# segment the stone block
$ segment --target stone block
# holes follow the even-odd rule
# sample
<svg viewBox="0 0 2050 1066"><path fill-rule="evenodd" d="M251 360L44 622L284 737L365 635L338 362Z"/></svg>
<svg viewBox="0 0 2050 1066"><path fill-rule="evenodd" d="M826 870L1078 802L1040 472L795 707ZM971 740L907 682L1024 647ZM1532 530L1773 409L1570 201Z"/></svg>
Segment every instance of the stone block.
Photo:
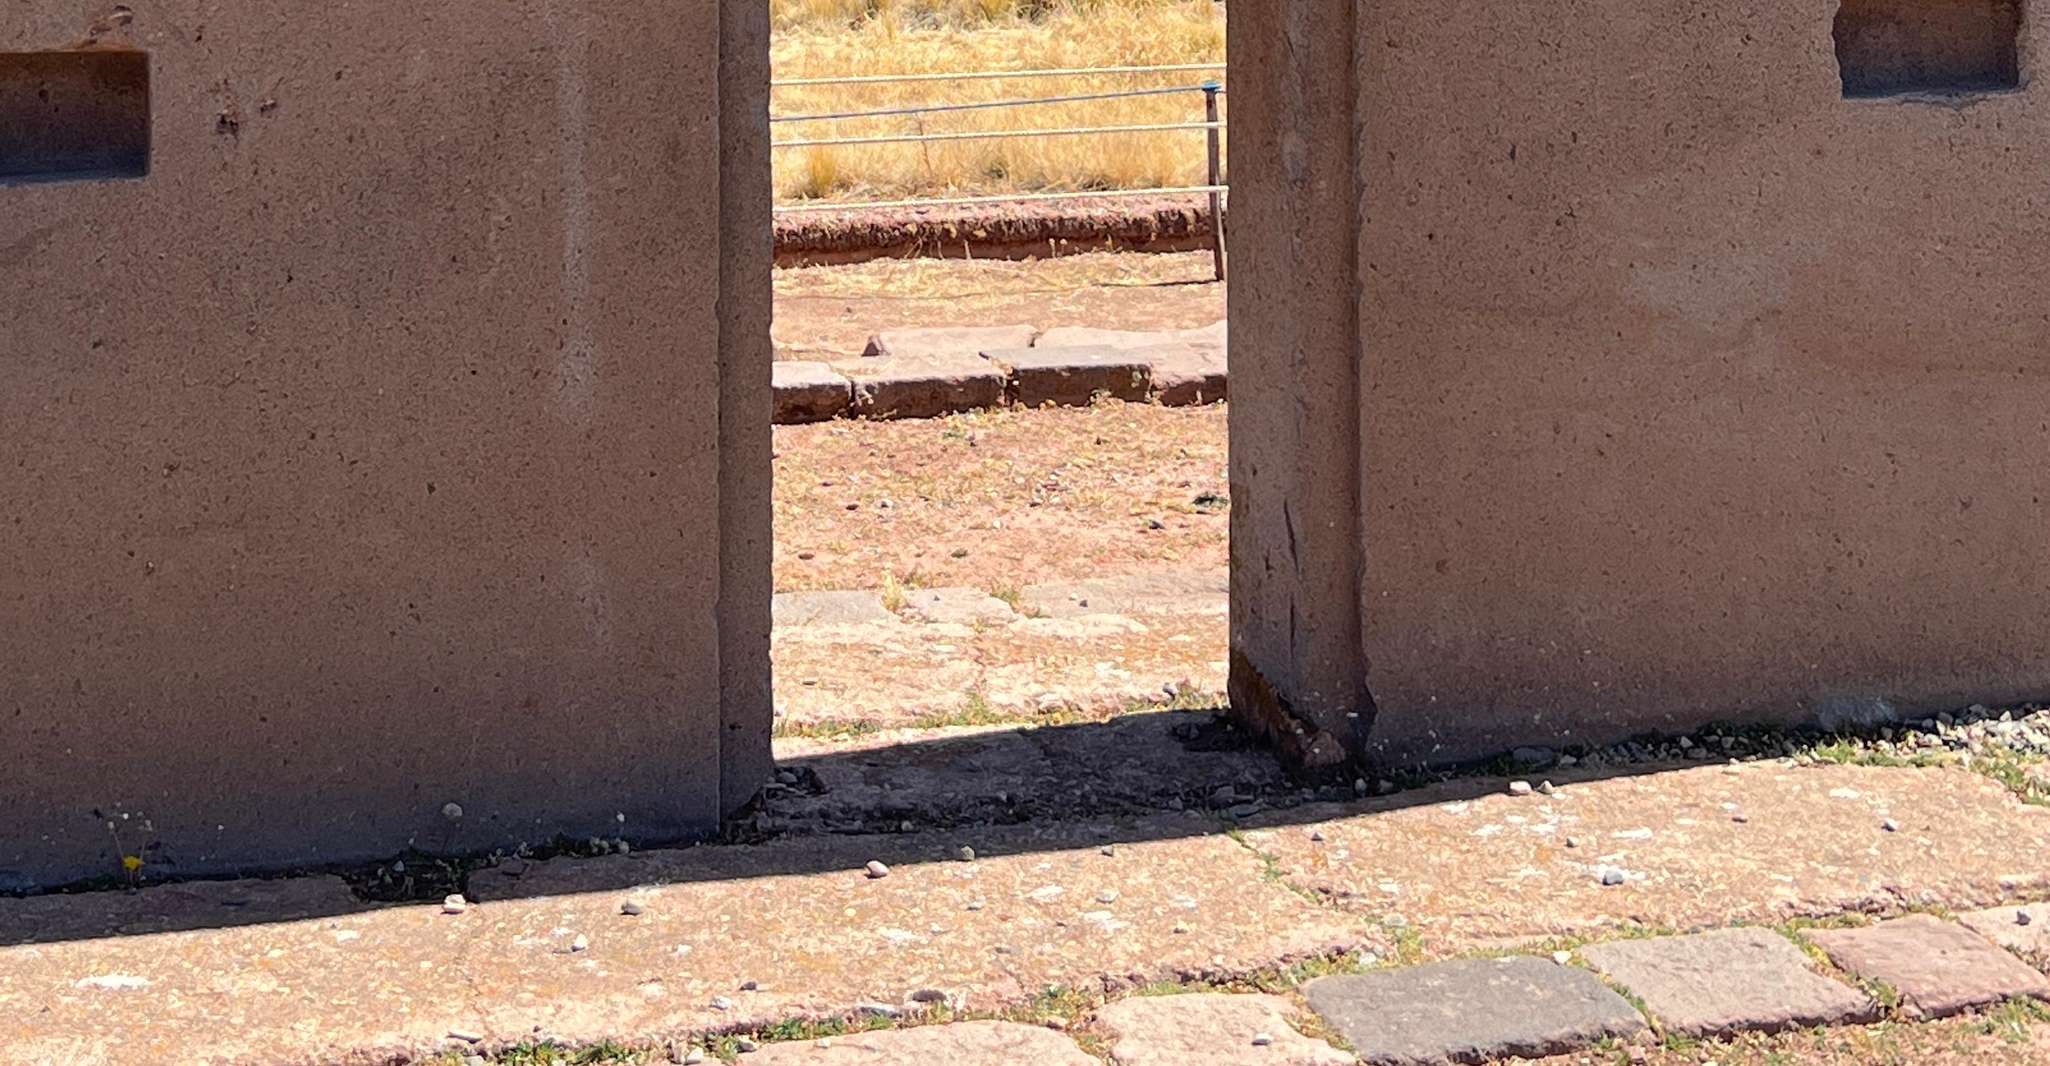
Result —
<svg viewBox="0 0 2050 1066"><path fill-rule="evenodd" d="M1224 319L1211 325L1193 329L1148 331L1106 329L1070 326L1053 328L1040 335L1033 346L1044 348L1102 347L1124 350L1135 350L1170 345L1189 344L1222 347L1226 344L1227 324Z"/></svg>
<svg viewBox="0 0 2050 1066"><path fill-rule="evenodd" d="M1358 1060L1323 1040L1304 1036L1288 1022L1289 1000L1274 995L1189 994L1135 997L1112 1003L1095 1012L1094 1020L1112 1039L1111 1057L1116 1066L1183 1066L1196 1062L1208 1066L1350 1066Z"/></svg>
<svg viewBox="0 0 2050 1066"><path fill-rule="evenodd" d="M1684 936L1610 942L1582 948L1580 953L1597 971L1637 995L1665 1030L1703 1039L1747 1031L1777 1032L1796 1028L1870 1021L1877 1017L1877 1007L1866 995L1815 971L1808 956L1784 937L1765 929L1737 928Z"/></svg>
<svg viewBox="0 0 2050 1066"><path fill-rule="evenodd" d="M1226 574L1180 573L1169 572L1028 586L1020 595L1020 609L1037 617L1070 618L1096 614L1190 614L1228 611L1230 582Z"/></svg>
<svg viewBox="0 0 2050 1066"><path fill-rule="evenodd" d="M847 412L854 398L851 380L823 362L799 361L777 361L772 364L773 416L775 424L794 424L829 420Z"/></svg>
<svg viewBox="0 0 2050 1066"><path fill-rule="evenodd" d="M1633 1035L1647 1026L1632 1006L1590 972L1531 957L1451 961L1367 974L1319 978L1303 988L1310 1006L1338 1029L1369 1066L1437 1066L1449 1063L1479 1063L1512 1056L1539 1058L1584 1048L1603 1039Z"/></svg>
<svg viewBox="0 0 2050 1066"><path fill-rule="evenodd" d="M795 626L857 625L900 622L899 618L884 606L878 593L871 591L801 591L776 594L772 600L772 621L776 627Z"/></svg>
<svg viewBox="0 0 2050 1066"><path fill-rule="evenodd" d="M841 366L852 379L854 395L853 413L866 418L923 418L999 406L1005 401L1006 375L1001 368L975 355L957 356L893 356Z"/></svg>
<svg viewBox="0 0 2050 1066"><path fill-rule="evenodd" d="M1803 935L1822 948L1837 965L1862 977L1884 983L1900 992L1911 1017L1939 1018L2023 996L2050 1000L2050 979L1965 927L1919 913L1858 928L1811 931Z"/></svg>
<svg viewBox="0 0 2050 1066"><path fill-rule="evenodd" d="M1981 936L2006 949L2043 962L2050 962L2050 903L2034 903L1991 908L1959 915L1959 921Z"/></svg>
<svg viewBox="0 0 2050 1066"><path fill-rule="evenodd" d="M1132 350L1133 354L1149 363L1151 398L1164 406L1185 406L1219 402L1227 398L1228 355L1223 347L1204 344L1171 344Z"/></svg>
<svg viewBox="0 0 2050 1066"><path fill-rule="evenodd" d="M1150 365L1127 351L1102 347L1078 347L1074 348L1024 348L984 350L983 357L1005 370L1008 376L1007 397L1011 403L1030 408L1051 404L1062 406L1086 406L1099 395L1127 401L1145 400L1150 388Z"/></svg>
<svg viewBox="0 0 2050 1066"><path fill-rule="evenodd" d="M845 1034L826 1039L765 1045L744 1060L756 1066L864 1066L881 1063L932 1063L947 1066L1012 1066L1021 1062L1054 1066L1098 1066L1097 1061L1082 1051L1070 1038L1044 1027L1011 1022L972 1021L912 1028Z"/></svg>
<svg viewBox="0 0 2050 1066"><path fill-rule="evenodd" d="M1038 335L1036 327L1021 324L985 327L930 327L883 331L871 337L863 353L867 358L927 358L974 357L984 350L1030 347Z"/></svg>
<svg viewBox="0 0 2050 1066"><path fill-rule="evenodd" d="M904 614L919 621L968 625L980 623L1006 623L1017 620L1018 616L1008 604L980 589L960 587L906 590Z"/></svg>

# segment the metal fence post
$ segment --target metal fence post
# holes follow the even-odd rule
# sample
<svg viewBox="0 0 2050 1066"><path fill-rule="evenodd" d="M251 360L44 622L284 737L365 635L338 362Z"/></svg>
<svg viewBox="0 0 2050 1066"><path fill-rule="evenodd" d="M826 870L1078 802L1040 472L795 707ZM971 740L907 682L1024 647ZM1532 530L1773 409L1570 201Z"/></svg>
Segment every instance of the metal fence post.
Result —
<svg viewBox="0 0 2050 1066"><path fill-rule="evenodd" d="M1219 97L1223 87L1217 80L1210 80L1201 85L1205 95L1208 149L1208 183L1212 188L1209 194L1209 207L1213 228L1212 239L1215 279L1222 282L1226 276L1225 224L1222 193L1216 187L1222 185L1221 139Z"/></svg>

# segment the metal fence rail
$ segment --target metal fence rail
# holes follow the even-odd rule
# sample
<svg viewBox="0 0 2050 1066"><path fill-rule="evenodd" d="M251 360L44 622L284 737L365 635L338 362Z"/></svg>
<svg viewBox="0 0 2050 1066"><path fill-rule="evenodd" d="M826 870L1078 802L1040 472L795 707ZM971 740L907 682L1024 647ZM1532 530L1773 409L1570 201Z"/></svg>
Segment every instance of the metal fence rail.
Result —
<svg viewBox="0 0 2050 1066"><path fill-rule="evenodd" d="M772 124L851 121L1202 92L1206 111L1202 121L1065 127L927 132L797 138L771 142L772 149L843 147L847 146L1141 133L1168 133L1201 130L1207 132L1207 184L1191 186L844 202L815 202L780 205L774 211L783 214L858 208L881 209L1094 199L1153 195L1208 194L1215 276L1219 281L1225 278L1224 198L1228 192L1222 170L1221 138L1225 125L1218 105L1226 90L1221 81L1211 80L1197 84L1139 88L1101 92L813 114L770 115ZM1219 70L1222 63L1145 66L803 78L772 81L771 87L879 84L1000 79L1061 78Z"/></svg>

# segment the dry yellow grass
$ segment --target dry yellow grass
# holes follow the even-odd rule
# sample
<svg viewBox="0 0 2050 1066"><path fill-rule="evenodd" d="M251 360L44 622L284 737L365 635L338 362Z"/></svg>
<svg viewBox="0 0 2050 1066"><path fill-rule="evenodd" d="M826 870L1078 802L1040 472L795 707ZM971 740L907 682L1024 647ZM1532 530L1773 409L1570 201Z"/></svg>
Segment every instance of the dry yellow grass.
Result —
<svg viewBox="0 0 2050 1066"><path fill-rule="evenodd" d="M857 75L1122 66L1223 61L1225 37L1223 6L1213 0L772 0L774 74L780 79ZM775 153L775 187L778 198L849 200L1202 184L1206 175L1203 132L1174 132L782 149ZM885 134L1189 122L1203 118L1200 92L1173 95L887 118L776 124L778 141ZM786 86L775 89L773 111L781 115L858 111L928 104L1070 95L1129 88L1195 84L1222 71L1056 79L950 81L846 86Z"/></svg>

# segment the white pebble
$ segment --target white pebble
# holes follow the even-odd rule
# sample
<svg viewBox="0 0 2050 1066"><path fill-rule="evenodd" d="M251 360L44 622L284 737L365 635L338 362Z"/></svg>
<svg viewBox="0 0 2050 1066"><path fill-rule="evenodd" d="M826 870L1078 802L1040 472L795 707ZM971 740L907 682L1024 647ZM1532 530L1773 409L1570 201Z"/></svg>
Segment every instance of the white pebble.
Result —
<svg viewBox="0 0 2050 1066"><path fill-rule="evenodd" d="M462 894L452 894L445 897L443 904L443 913L453 915L465 913L469 904Z"/></svg>
<svg viewBox="0 0 2050 1066"><path fill-rule="evenodd" d="M976 853L972 846L962 845L957 852L957 856L960 861L967 862L972 862L976 861Z"/></svg>
<svg viewBox="0 0 2050 1066"><path fill-rule="evenodd" d="M1273 1038L1269 1033L1261 1032L1254 1035L1252 1039L1252 1045L1261 1047L1270 1046L1273 1042Z"/></svg>
<svg viewBox="0 0 2050 1066"><path fill-rule="evenodd" d="M584 934L579 934L571 941L570 950L573 952L582 952L588 949L589 943L588 939Z"/></svg>
<svg viewBox="0 0 2050 1066"><path fill-rule="evenodd" d="M1508 793L1515 796L1527 796L1533 792L1533 787L1528 781L1519 780L1508 783Z"/></svg>
<svg viewBox="0 0 2050 1066"><path fill-rule="evenodd" d="M453 801L445 804L442 810L444 817L451 821L460 820L463 816L464 812L462 807Z"/></svg>
<svg viewBox="0 0 2050 1066"><path fill-rule="evenodd" d="M620 909L621 913L626 916L637 916L643 914L645 910L644 905L636 901L630 899L622 902Z"/></svg>
<svg viewBox="0 0 2050 1066"><path fill-rule="evenodd" d="M1096 898L1098 902L1106 904L1114 903L1119 897L1118 893L1113 890L1103 890L1097 894Z"/></svg>
<svg viewBox="0 0 2050 1066"><path fill-rule="evenodd" d="M890 870L887 865L879 861L871 860L865 866L866 876L872 879L880 879L889 876Z"/></svg>
<svg viewBox="0 0 2050 1066"><path fill-rule="evenodd" d="M730 998L723 996L717 996L710 1001L709 1005L713 1010L723 1012L731 1010L734 1004Z"/></svg>

